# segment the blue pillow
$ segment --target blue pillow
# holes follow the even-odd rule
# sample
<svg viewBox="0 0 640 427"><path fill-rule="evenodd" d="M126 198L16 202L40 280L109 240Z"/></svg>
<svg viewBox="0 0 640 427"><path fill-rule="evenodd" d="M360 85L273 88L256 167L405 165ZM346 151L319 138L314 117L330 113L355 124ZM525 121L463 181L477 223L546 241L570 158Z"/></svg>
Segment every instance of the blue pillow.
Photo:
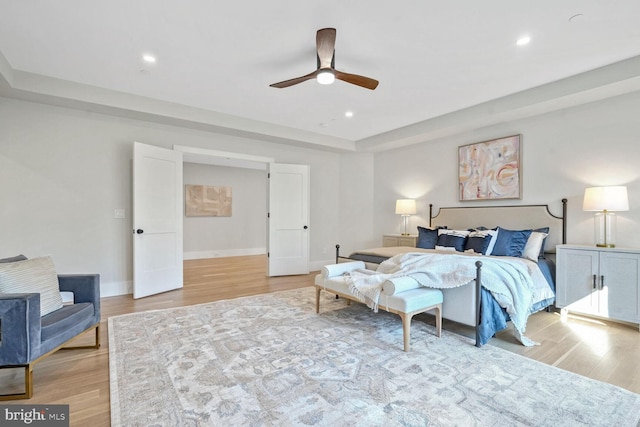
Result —
<svg viewBox="0 0 640 427"><path fill-rule="evenodd" d="M498 227L498 232L495 244L491 253L491 255L504 256L521 257L525 246L532 231L533 230L510 230Z"/></svg>
<svg viewBox="0 0 640 427"><path fill-rule="evenodd" d="M419 226L418 227L418 238L416 244L417 248L431 249L435 249L438 237L438 229L431 229Z"/></svg>
<svg viewBox="0 0 640 427"><path fill-rule="evenodd" d="M437 246L449 247L453 247L457 252L463 252L464 250L467 237L466 235L456 234L454 230L450 233L443 233L438 236L437 242Z"/></svg>

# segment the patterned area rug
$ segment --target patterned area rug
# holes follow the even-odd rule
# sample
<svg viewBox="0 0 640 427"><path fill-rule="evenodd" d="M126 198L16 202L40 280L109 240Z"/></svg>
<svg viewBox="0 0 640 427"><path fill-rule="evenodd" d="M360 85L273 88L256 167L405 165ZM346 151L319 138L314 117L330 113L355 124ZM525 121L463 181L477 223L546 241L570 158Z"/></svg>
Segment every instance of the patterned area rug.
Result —
<svg viewBox="0 0 640 427"><path fill-rule="evenodd" d="M640 395L530 360L489 345L477 349L469 339L444 331L442 338L434 337L434 327L417 318L412 323L411 352L402 352L402 329L399 317L385 312L374 313L363 305L346 303L322 292L321 314L315 314L314 288L299 289L180 308L131 314L109 318L111 408L112 426L499 426L636 426L640 419Z"/></svg>

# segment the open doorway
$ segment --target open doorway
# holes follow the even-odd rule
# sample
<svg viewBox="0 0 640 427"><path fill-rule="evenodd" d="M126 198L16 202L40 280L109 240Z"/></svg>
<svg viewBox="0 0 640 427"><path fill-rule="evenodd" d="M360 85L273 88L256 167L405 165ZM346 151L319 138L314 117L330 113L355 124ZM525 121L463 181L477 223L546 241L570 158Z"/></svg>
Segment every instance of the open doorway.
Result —
<svg viewBox="0 0 640 427"><path fill-rule="evenodd" d="M185 184L226 186L227 192L232 199L232 214L227 217L195 218L184 216L184 256L185 260L247 255L267 254L269 276L304 274L309 273L309 169L308 165L279 164L270 158L174 145L174 149L183 153Z"/></svg>
<svg viewBox="0 0 640 427"><path fill-rule="evenodd" d="M173 150L183 152L184 185L228 186L232 199L232 211L229 217L199 216L194 217L184 216L183 224L184 236L184 259L188 260L235 256L266 254L267 240L266 222L267 208L266 189L268 164L274 162L273 158L254 156L186 146L174 145Z"/></svg>
<svg viewBox="0 0 640 427"><path fill-rule="evenodd" d="M182 287L182 274L171 280L171 287L154 286L155 280L138 280L138 276L150 278L162 272L165 267L157 262L150 264L149 259L162 259L162 255L173 260L172 264L182 264L185 252L183 243L184 219L183 166L188 163L210 165L224 165L227 170L234 168L258 169L258 179L254 189L245 198L240 210L257 216L251 221L259 231L254 233L254 242L266 242L266 248L261 244L252 251L266 252L270 267L275 251L269 249L270 224L275 223L267 218L268 206L273 203L268 194L285 195L276 200L280 211L292 212L299 211L307 214L296 223L305 233L291 233L292 228L280 227L277 247L282 249L277 258L282 263L284 253L284 265L295 265L286 262L287 252L297 244L292 242L296 235L304 234L305 250L297 253L304 255L308 273L309 253L308 225L309 183L308 165L285 165L302 167L304 179L288 180L277 180L290 190L290 182L304 182L305 189L303 198L296 191L274 191L273 185L267 185L267 166L286 166L275 164L274 159L174 145L173 151L136 142L135 147L146 148L152 151L153 156L134 154L133 216L134 220L134 298L138 288L146 290L143 296ZM218 231L202 240L217 243L210 246L212 253L205 253L205 257L224 256L215 252L223 239L233 247L240 231L247 231L247 224L239 222L231 226L223 226L224 233ZM155 222L156 212L176 212L163 217L162 224L170 220L176 223L171 232L170 244L154 245L153 236L165 234L157 227L148 227ZM139 170L156 171L149 176L144 175L144 179L135 179ZM302 201L306 204L301 208L283 210L282 207L290 207ZM299 270L289 272L285 269L277 275L302 274ZM196 225L195 235L203 235ZM152 168L140 166L145 164L157 165ZM159 211L154 206L165 206L164 210ZM171 158L171 162L164 161L163 155ZM235 182L245 184L241 178ZM260 200L259 194L267 198ZM147 183L138 189L140 183ZM152 164L146 159L153 159Z"/></svg>

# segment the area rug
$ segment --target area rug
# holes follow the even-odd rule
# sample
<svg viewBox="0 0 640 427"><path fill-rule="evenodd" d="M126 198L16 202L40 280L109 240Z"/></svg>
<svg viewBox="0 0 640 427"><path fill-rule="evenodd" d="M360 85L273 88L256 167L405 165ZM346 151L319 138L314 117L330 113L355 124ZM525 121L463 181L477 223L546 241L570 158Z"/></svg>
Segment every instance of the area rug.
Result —
<svg viewBox="0 0 640 427"><path fill-rule="evenodd" d="M109 340L112 426L489 426L636 426L640 420L640 395L543 364L489 345L474 348L472 340L444 331L442 338L437 338L427 316L412 321L411 352L402 352L402 325L399 317L385 312L374 313L362 304L347 304L322 291L321 313L316 315L314 288L298 289L179 308L137 313L109 318Z"/></svg>

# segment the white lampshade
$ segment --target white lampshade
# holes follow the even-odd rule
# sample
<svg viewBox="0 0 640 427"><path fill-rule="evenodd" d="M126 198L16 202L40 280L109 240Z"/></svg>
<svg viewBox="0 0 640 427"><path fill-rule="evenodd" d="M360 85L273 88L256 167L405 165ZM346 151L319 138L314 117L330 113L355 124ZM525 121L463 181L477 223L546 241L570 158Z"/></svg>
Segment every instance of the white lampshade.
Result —
<svg viewBox="0 0 640 427"><path fill-rule="evenodd" d="M627 188L626 186L608 186L604 187L593 187L585 189L583 204L583 211L628 211L629 207Z"/></svg>
<svg viewBox="0 0 640 427"><path fill-rule="evenodd" d="M416 205L416 201L412 199L398 199L396 203L395 213L401 215L413 215L417 213Z"/></svg>

